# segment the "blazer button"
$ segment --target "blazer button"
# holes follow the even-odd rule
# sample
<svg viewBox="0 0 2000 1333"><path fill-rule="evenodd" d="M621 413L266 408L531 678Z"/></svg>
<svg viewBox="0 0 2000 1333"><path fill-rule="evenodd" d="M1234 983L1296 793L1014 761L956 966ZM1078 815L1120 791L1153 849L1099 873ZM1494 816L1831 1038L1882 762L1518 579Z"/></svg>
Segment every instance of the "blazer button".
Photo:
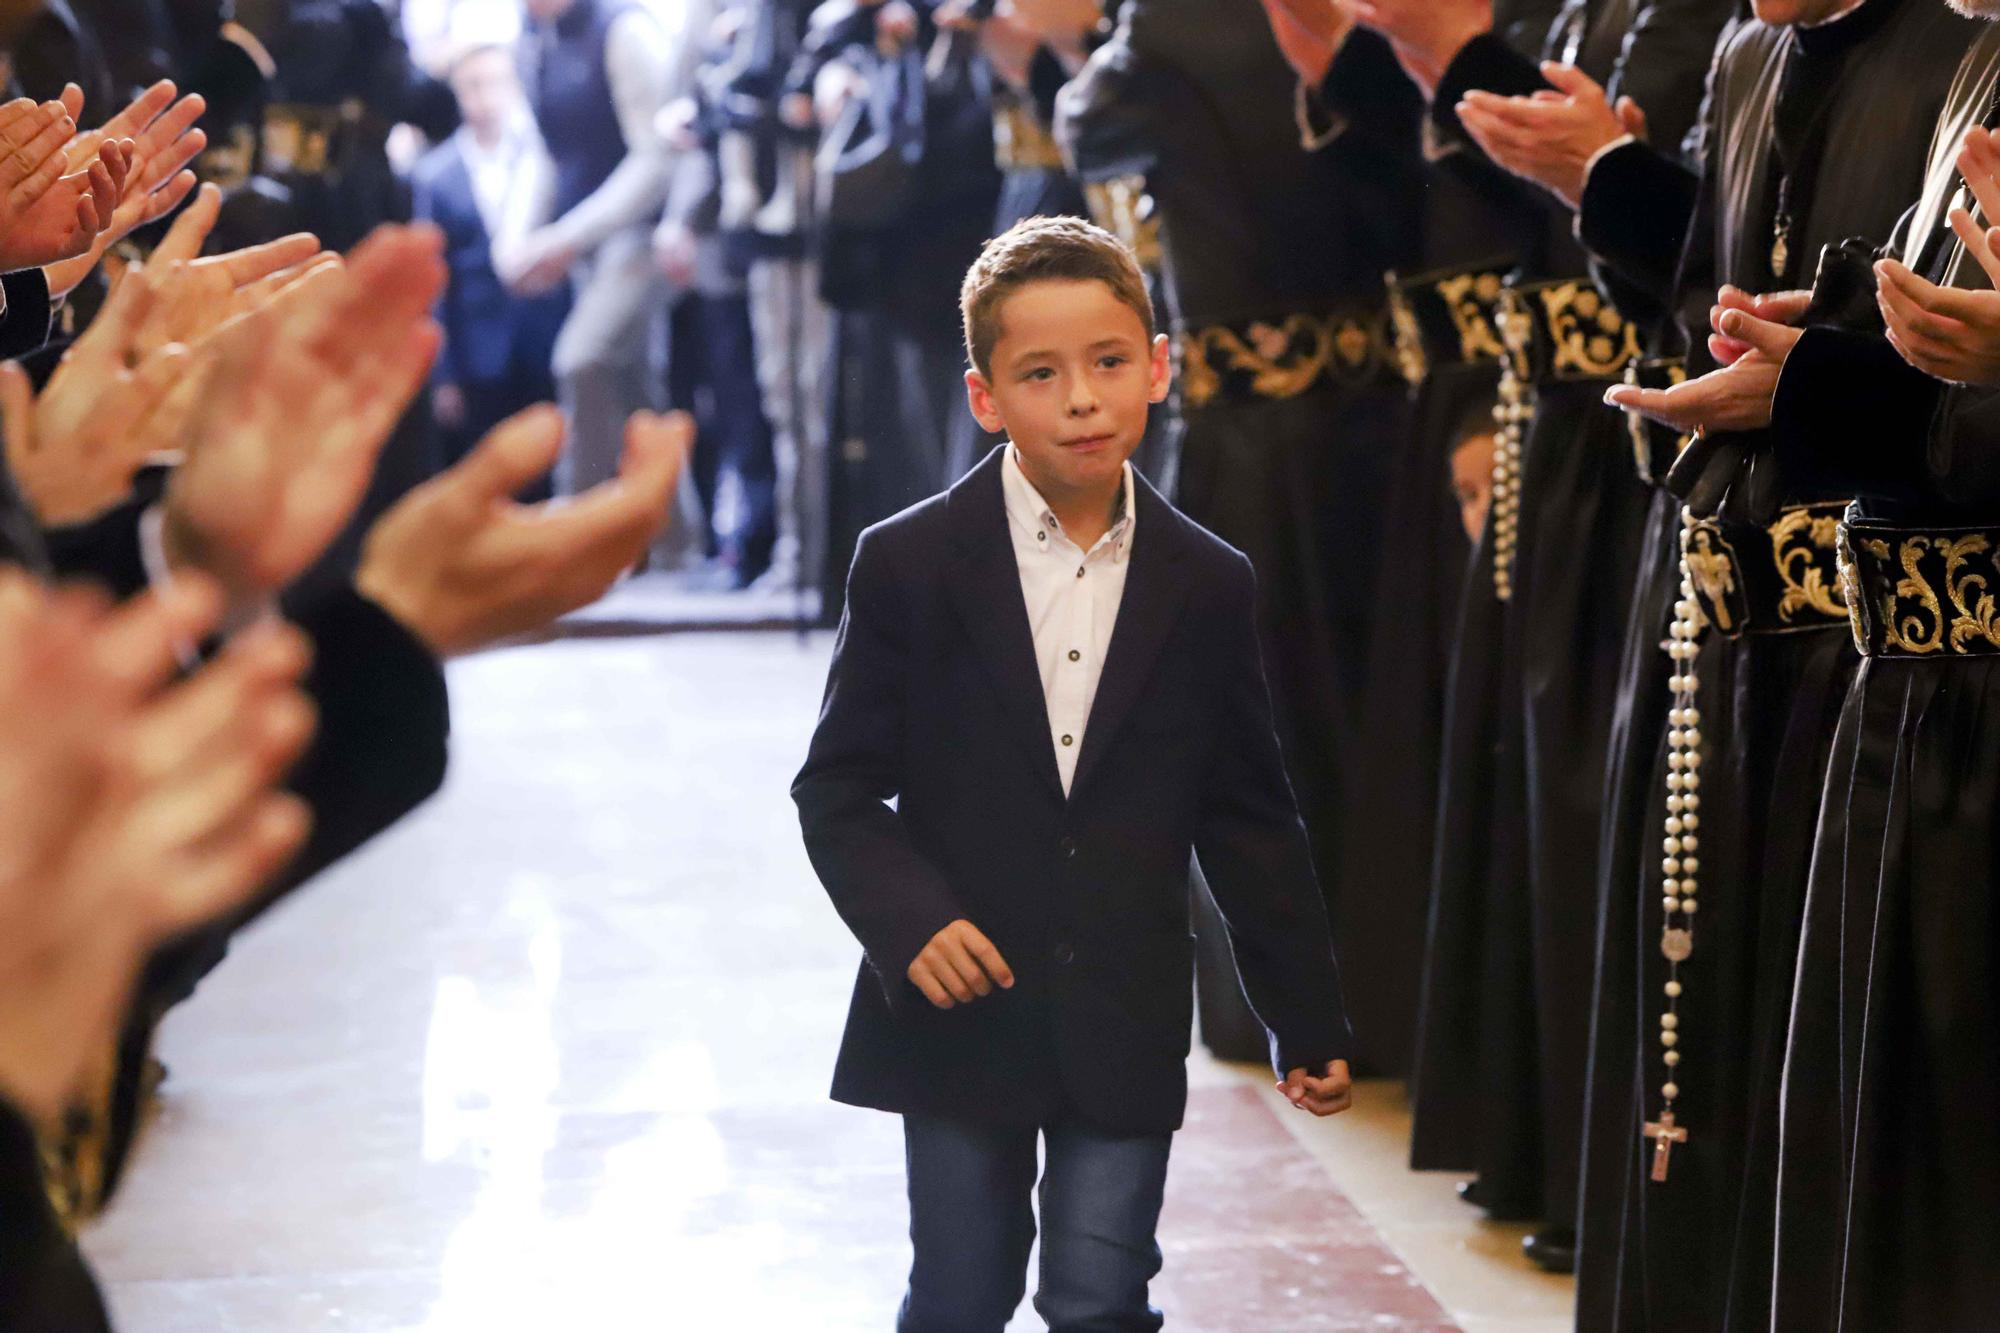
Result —
<svg viewBox="0 0 2000 1333"><path fill-rule="evenodd" d="M1064 856L1072 859L1076 856L1078 849L1077 842L1073 837L1065 836L1059 841L1059 847Z"/></svg>
<svg viewBox="0 0 2000 1333"><path fill-rule="evenodd" d="M1074 949L1069 943L1065 942L1057 945L1053 951L1054 961L1059 965L1066 966L1073 962L1074 956Z"/></svg>

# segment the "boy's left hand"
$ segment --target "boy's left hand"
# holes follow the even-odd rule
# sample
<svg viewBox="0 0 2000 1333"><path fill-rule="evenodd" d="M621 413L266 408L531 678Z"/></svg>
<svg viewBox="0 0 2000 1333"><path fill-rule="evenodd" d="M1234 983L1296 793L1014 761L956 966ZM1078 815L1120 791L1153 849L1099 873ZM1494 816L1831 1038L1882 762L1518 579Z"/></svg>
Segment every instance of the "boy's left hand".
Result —
<svg viewBox="0 0 2000 1333"><path fill-rule="evenodd" d="M1322 1117L1332 1116L1347 1110L1352 1106L1352 1083L1348 1062L1336 1059L1327 1065L1323 1077L1313 1077L1304 1067L1292 1069L1283 1081L1277 1084L1278 1090L1296 1107Z"/></svg>

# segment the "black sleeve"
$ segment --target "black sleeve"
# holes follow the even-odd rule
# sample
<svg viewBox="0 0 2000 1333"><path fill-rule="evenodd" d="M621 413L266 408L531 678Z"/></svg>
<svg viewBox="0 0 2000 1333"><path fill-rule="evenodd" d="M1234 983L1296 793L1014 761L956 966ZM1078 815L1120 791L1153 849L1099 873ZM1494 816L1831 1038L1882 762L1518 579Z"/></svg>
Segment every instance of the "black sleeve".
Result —
<svg viewBox="0 0 2000 1333"><path fill-rule="evenodd" d="M1577 237L1592 255L1662 308L1670 302L1696 211L1701 182L1696 173L1646 144L1634 141L1602 155L1588 175L1578 211Z"/></svg>
<svg viewBox="0 0 2000 1333"><path fill-rule="evenodd" d="M1832 493L1903 502L1955 503L2000 497L2000 396L1989 390L1955 390L1912 368L1881 335L1816 326L1805 331L1786 361L1773 402L1773 430L1781 472L1790 481Z"/></svg>
<svg viewBox="0 0 2000 1333"><path fill-rule="evenodd" d="M0 289L4 289L6 304L4 315L0 315L0 359L19 358L40 347L49 340L53 322L53 303L45 274L40 268L31 268L0 276Z"/></svg>
<svg viewBox="0 0 2000 1333"><path fill-rule="evenodd" d="M1373 32L1359 29L1347 38L1317 92L1317 103L1342 131L1342 138L1377 138L1399 155L1408 141L1407 126L1423 115L1421 95L1401 68L1388 42Z"/></svg>
<svg viewBox="0 0 2000 1333"><path fill-rule="evenodd" d="M1054 131L1065 158L1084 181L1096 182L1133 176L1150 177L1162 164L1163 145L1173 138L1174 107L1199 104L1200 89L1158 60L1147 60L1126 40L1115 40L1093 54L1082 72L1059 93Z"/></svg>
<svg viewBox="0 0 2000 1333"><path fill-rule="evenodd" d="M1238 555L1218 615L1218 674L1214 687L1220 725L1195 844L1196 856L1225 922L1245 992L1255 1013L1271 1034L1273 1066L1281 1074L1298 1067L1318 1073L1329 1061L1348 1057L1353 1046L1325 906L1316 878L1309 842L1283 762L1254 616L1256 579L1248 560Z"/></svg>
<svg viewBox="0 0 2000 1333"><path fill-rule="evenodd" d="M109 1319L99 1291L79 1251L51 1207L46 1193L38 1141L30 1124L10 1105L0 1098L0 1330L41 1333L110 1333Z"/></svg>
<svg viewBox="0 0 2000 1333"><path fill-rule="evenodd" d="M864 534L854 559L821 714L805 763L791 788L809 857L834 906L861 944L893 1007L902 1008L919 994L906 978L909 966L939 930L964 917L941 871L914 846L898 813L887 804L900 793L905 730L906 626L893 570L877 534Z"/></svg>
<svg viewBox="0 0 2000 1333"><path fill-rule="evenodd" d="M313 826L306 845L288 870L239 920L246 921L402 818L440 788L446 768L449 707L442 667L430 651L396 620L358 593L344 587L285 608L287 615L312 639L314 658L303 687L318 709L319 732L286 786L312 808Z"/></svg>

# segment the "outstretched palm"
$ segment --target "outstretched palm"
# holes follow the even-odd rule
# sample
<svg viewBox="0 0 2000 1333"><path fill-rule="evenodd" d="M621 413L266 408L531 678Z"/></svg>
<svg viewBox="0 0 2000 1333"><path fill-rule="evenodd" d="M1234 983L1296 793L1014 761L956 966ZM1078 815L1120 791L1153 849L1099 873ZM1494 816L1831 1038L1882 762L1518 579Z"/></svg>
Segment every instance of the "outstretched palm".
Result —
<svg viewBox="0 0 2000 1333"><path fill-rule="evenodd" d="M357 250L347 265L312 278L299 297L241 320L216 340L216 366L190 429L188 458L169 484L165 532L171 558L215 574L239 603L274 595L305 571L346 525L366 488L383 445L426 378L440 336L428 313L445 280L438 237L425 228L384 228Z"/></svg>

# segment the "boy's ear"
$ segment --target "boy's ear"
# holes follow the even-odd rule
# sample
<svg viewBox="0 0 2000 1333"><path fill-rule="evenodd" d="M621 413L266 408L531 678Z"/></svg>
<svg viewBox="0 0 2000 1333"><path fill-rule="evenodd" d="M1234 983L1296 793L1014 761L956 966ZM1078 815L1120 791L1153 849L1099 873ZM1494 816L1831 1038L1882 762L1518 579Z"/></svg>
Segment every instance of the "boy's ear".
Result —
<svg viewBox="0 0 2000 1333"><path fill-rule="evenodd" d="M996 434L1005 433L1006 427L988 380L977 369L969 369L964 376L970 409L975 419L985 431Z"/></svg>
<svg viewBox="0 0 2000 1333"><path fill-rule="evenodd" d="M1149 399L1154 404L1163 403L1169 395L1173 379L1173 368L1170 338L1165 333L1156 335L1151 348Z"/></svg>

